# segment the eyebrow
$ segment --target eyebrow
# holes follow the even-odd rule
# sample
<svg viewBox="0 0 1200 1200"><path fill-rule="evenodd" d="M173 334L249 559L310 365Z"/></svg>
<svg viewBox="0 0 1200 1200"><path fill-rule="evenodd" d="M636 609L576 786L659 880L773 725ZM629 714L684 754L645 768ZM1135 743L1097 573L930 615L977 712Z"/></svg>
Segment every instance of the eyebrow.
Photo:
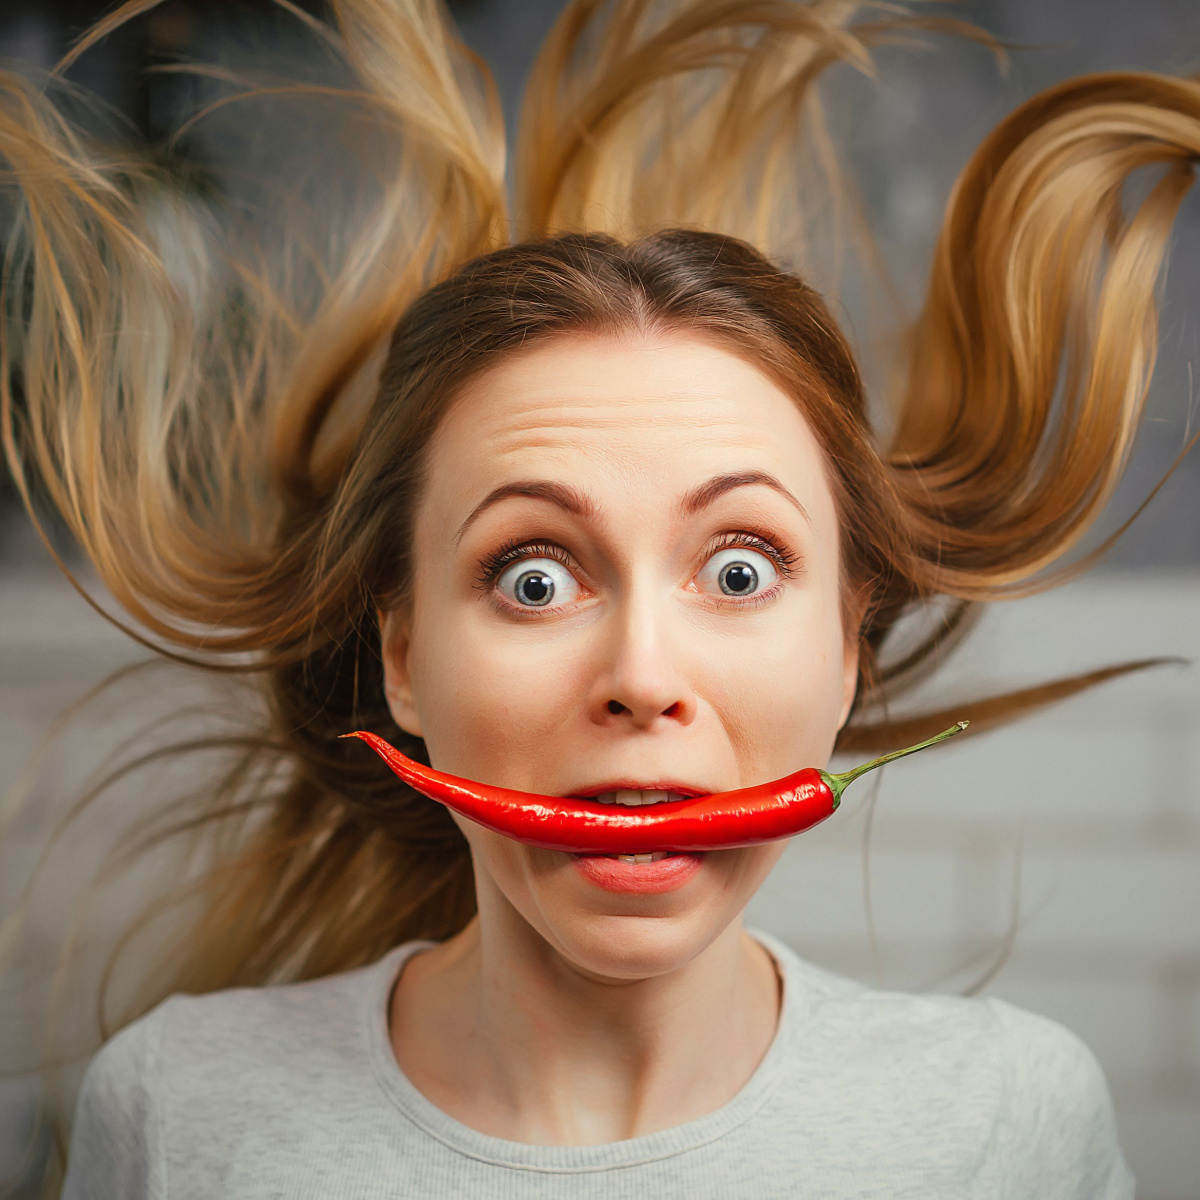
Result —
<svg viewBox="0 0 1200 1200"><path fill-rule="evenodd" d="M512 497L524 497L545 500L577 516L594 517L597 511L594 503L585 493L568 485L551 481L531 480L521 480L498 486L486 495L472 510L456 531L452 542L458 545L469 526L487 509L505 499Z"/></svg>
<svg viewBox="0 0 1200 1200"><path fill-rule="evenodd" d="M452 542L459 543L469 527L484 511L503 500L513 497L522 497L545 500L574 515L593 519L597 513L596 505L583 491L562 483L540 480L520 480L498 486L488 493L472 510L456 531ZM722 496L737 488L756 485L769 487L790 502L811 526L812 520L804 506L775 476L763 471L746 471L715 476L688 492L681 501L680 510L686 515L693 515L712 504Z"/></svg>
<svg viewBox="0 0 1200 1200"><path fill-rule="evenodd" d="M811 526L812 519L803 505L775 476L763 471L746 471L715 476L687 493L681 503L681 511L687 515L693 515L708 506L727 493L740 487L760 485L770 488L782 496L796 508Z"/></svg>

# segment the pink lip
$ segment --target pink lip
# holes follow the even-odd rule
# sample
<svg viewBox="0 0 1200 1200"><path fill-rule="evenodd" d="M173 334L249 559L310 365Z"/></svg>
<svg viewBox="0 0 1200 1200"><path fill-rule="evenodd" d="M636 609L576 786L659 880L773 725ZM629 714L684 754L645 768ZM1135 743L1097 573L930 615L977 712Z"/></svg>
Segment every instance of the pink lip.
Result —
<svg viewBox="0 0 1200 1200"><path fill-rule="evenodd" d="M595 854L570 854L572 864L584 879L604 890L615 893L648 895L666 893L682 887L700 869L705 853L676 853L654 862L640 864L623 862L614 857Z"/></svg>

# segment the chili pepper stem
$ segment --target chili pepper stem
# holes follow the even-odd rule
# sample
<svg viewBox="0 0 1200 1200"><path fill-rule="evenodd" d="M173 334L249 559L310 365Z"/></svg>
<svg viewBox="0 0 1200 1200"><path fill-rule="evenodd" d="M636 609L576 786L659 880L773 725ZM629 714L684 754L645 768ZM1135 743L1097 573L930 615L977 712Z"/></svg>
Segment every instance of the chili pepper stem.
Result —
<svg viewBox="0 0 1200 1200"><path fill-rule="evenodd" d="M840 803L842 792L855 780L862 775L889 762L906 756L943 741L964 731L970 723L966 720L961 720L952 727L931 738L910 747L888 753L843 773L831 774L821 770L821 775L833 793L833 805L835 810Z"/></svg>

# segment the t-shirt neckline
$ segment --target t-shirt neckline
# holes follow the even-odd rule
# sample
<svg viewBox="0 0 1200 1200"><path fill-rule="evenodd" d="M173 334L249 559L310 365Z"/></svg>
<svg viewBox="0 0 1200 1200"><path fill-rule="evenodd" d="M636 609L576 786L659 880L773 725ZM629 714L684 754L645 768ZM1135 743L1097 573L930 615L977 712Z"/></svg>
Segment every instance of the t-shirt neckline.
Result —
<svg viewBox="0 0 1200 1200"><path fill-rule="evenodd" d="M364 1020L373 1070L386 1096L410 1122L453 1151L481 1162L504 1167L550 1173L577 1173L643 1165L699 1148L724 1136L752 1117L768 1100L777 1087L807 1015L807 1003L795 955L789 948L761 931L748 931L774 958L783 985L778 1027L768 1050L749 1080L731 1100L713 1112L674 1127L622 1141L588 1146L545 1146L512 1141L483 1134L449 1116L421 1094L403 1073L392 1051L388 1030L388 1008L392 987L407 959L435 943L416 940L397 947L371 968L373 978L365 993Z"/></svg>

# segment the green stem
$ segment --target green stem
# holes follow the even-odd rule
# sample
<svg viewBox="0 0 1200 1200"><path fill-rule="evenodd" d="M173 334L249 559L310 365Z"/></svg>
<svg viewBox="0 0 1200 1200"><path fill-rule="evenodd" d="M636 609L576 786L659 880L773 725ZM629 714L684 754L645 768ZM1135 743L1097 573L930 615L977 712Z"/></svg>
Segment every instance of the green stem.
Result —
<svg viewBox="0 0 1200 1200"><path fill-rule="evenodd" d="M822 771L821 774L833 793L835 809L840 803L841 795L847 786L860 776L889 762L911 754L943 741L964 731L970 723L966 720L962 720L952 727L927 740L907 748L891 752L845 772L835 775Z"/></svg>

